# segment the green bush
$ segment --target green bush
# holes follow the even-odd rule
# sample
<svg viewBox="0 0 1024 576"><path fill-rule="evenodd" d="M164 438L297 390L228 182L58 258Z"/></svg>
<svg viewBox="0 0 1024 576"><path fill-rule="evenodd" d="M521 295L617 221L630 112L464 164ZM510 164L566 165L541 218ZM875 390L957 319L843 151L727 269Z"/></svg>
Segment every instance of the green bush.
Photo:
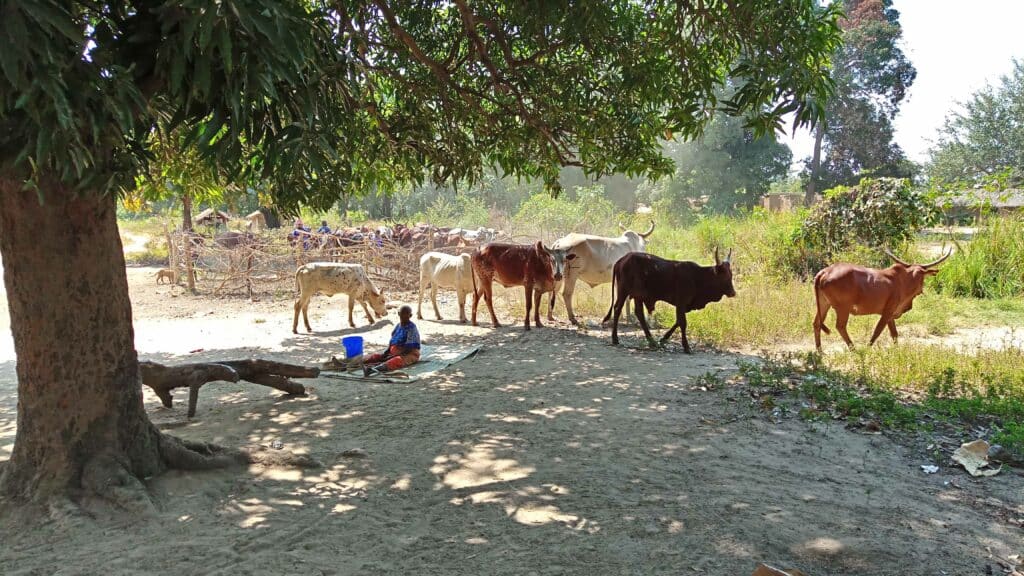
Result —
<svg viewBox="0 0 1024 576"><path fill-rule="evenodd" d="M856 187L837 187L826 192L824 201L816 205L792 239L803 253L803 262L796 262L797 268L794 272L801 275L823 263L834 260L836 256L859 247L888 247L894 250L904 249L916 231L937 221L940 215L939 206L926 192L913 188L909 180L890 178L864 178ZM879 251L861 253L874 265L887 265L886 257Z"/></svg>
<svg viewBox="0 0 1024 576"><path fill-rule="evenodd" d="M575 188L574 199L570 199L565 195L556 198L546 193L535 194L524 202L512 220L515 236L528 236L552 239L570 232L589 233L604 235L619 235L618 222L624 219L612 203L605 198L602 185L586 187Z"/></svg>
<svg viewBox="0 0 1024 576"><path fill-rule="evenodd" d="M940 273L931 281L936 290L954 296L984 298L1006 298L1024 296L1024 217L991 218L969 243L960 245L959 249L942 267Z"/></svg>

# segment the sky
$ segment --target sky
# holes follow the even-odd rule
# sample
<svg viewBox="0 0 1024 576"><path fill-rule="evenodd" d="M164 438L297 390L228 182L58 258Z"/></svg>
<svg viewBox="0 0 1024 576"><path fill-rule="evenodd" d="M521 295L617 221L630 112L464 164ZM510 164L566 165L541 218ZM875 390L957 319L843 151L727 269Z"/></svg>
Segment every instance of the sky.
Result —
<svg viewBox="0 0 1024 576"><path fill-rule="evenodd" d="M894 0L893 7L900 12L900 22L903 28L903 49L917 70L917 76L895 119L895 139L910 159L920 162L928 160L928 149L948 114L957 107L957 102L967 101L973 93L989 84L997 85L1000 77L1011 72L1013 59L1024 60L1024 35L1021 30L1024 19L1024 0L974 0L970 2L951 0ZM794 168L801 168L803 160L811 155L813 140L806 131L801 131L793 138L782 138L793 150Z"/></svg>

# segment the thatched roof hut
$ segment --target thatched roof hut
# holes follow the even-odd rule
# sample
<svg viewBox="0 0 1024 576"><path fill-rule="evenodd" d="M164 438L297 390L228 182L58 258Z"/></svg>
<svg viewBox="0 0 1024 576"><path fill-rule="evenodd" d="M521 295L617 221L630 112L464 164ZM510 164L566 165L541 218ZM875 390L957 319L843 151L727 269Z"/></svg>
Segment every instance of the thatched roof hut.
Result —
<svg viewBox="0 0 1024 576"><path fill-rule="evenodd" d="M216 210L210 208L201 212L193 218L193 222L198 225L221 224L226 224L231 219L230 215L222 211Z"/></svg>

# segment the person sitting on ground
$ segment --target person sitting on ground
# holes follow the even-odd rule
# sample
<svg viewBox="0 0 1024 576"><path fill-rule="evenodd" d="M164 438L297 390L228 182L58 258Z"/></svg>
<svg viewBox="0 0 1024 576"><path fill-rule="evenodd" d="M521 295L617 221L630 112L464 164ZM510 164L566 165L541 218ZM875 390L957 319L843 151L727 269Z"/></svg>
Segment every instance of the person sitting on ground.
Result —
<svg viewBox="0 0 1024 576"><path fill-rule="evenodd" d="M331 229L328 225L327 221L323 219L321 227L317 229L317 233L320 234L331 234Z"/></svg>
<svg viewBox="0 0 1024 576"><path fill-rule="evenodd" d="M421 345L420 336L416 325L411 321L412 309L409 305L402 305L398 313L400 322L393 330L389 344L388 350L384 353L373 354L364 359L364 376L391 371L414 364L419 360Z"/></svg>

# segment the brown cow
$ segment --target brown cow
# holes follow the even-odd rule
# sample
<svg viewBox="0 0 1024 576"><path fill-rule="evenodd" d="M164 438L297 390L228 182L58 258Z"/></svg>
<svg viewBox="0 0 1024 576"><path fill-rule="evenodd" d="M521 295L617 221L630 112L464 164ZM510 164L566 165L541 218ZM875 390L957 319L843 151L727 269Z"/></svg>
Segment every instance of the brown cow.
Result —
<svg viewBox="0 0 1024 576"><path fill-rule="evenodd" d="M681 330L682 345L687 354L691 353L686 331L686 312L703 309L708 303L720 301L723 297L735 297L736 293L732 285L731 250L724 261L720 261L716 248L714 266L701 266L694 262L669 260L641 252L630 252L618 260L613 267L612 280L612 304L602 322L607 322L614 312L612 331L612 343L618 345L617 327L623 306L628 298L633 297L635 314L649 342L655 343L644 315L644 306L652 314L656 301L663 301L676 306L676 322L661 339L662 343L668 340L677 327Z"/></svg>
<svg viewBox="0 0 1024 576"><path fill-rule="evenodd" d="M872 345L886 326L895 343L898 335L894 321L912 308L913 299L923 292L923 283L927 276L937 274L938 270L930 269L945 260L952 252L948 252L940 258L928 264L909 264L884 250L897 264L882 270L845 263L833 264L818 272L814 278L816 313L813 324L816 349L821 350L820 332L831 333L824 323L829 309L836 308L836 328L849 347L853 349L853 344L847 332L847 323L850 315L881 315L868 345Z"/></svg>
<svg viewBox="0 0 1024 576"><path fill-rule="evenodd" d="M555 282L561 280L566 261L575 257L571 255L567 258L565 250L550 249L545 247L540 240L534 246L497 243L489 243L473 253L472 258L475 285L472 313L472 324L476 327L478 305L481 295L485 298L494 327L500 326L493 309L492 283L495 279L505 287L523 286L525 290L526 304L525 329L530 330L530 311L534 310L534 324L538 327L542 327L540 320L540 300L543 293L554 291Z"/></svg>

